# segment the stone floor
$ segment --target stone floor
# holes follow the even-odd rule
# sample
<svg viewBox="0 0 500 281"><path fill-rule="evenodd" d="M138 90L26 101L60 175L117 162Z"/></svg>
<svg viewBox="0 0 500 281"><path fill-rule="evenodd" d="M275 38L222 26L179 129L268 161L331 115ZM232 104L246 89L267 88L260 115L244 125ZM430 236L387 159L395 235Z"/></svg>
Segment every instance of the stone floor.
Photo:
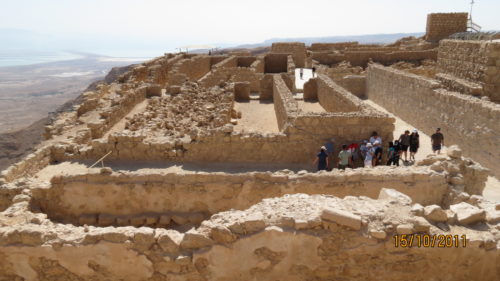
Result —
<svg viewBox="0 0 500 281"><path fill-rule="evenodd" d="M235 102L234 109L242 113L242 118L237 120L238 122L234 129L240 132L244 131L247 132L252 131L264 133L278 133L279 131L277 119L273 102L271 101L250 100L245 102Z"/></svg>

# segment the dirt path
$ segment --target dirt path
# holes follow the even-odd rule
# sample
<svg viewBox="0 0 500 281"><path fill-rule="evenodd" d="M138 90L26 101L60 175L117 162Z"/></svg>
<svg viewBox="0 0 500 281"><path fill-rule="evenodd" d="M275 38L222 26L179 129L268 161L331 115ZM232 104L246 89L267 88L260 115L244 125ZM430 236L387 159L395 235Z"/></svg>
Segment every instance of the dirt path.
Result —
<svg viewBox="0 0 500 281"><path fill-rule="evenodd" d="M241 132L244 131L248 132L251 130L258 132L270 133L275 132L279 132L278 124L273 102L255 100L251 100L247 102L235 102L235 110L242 112L242 118L238 119L238 122L234 129Z"/></svg>
<svg viewBox="0 0 500 281"><path fill-rule="evenodd" d="M489 176L484 190L482 195L489 200L493 201L500 202L500 182L497 178L493 176ZM394 136L397 137L406 130L411 130L415 127L389 112L384 108L373 102L369 100L365 100L365 102L372 106L381 111L389 114L396 119L395 126L395 131ZM420 148L418 152L415 157L417 161L426 157L427 155L432 153L430 137L419 130L420 140ZM442 152L446 152L446 147Z"/></svg>

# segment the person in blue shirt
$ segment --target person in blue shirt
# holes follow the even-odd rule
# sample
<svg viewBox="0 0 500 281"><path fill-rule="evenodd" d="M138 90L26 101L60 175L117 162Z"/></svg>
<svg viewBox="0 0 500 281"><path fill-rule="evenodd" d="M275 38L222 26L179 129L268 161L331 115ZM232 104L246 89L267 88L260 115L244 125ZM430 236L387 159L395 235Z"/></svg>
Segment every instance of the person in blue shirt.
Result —
<svg viewBox="0 0 500 281"><path fill-rule="evenodd" d="M329 167L329 164L328 155L326 151L326 147L324 146L322 146L319 153L317 153L316 158L313 163L315 165L317 164L318 171L325 170Z"/></svg>

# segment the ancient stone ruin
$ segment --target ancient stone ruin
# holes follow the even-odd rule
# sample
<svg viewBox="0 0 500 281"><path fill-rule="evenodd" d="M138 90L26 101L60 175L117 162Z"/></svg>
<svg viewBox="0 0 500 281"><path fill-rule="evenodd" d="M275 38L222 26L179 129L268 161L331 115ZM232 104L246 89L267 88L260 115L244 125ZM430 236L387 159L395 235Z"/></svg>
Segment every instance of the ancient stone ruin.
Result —
<svg viewBox="0 0 500 281"><path fill-rule="evenodd" d="M482 196L488 176L499 177L500 104L500 42L445 39L453 33L465 31L466 14L429 14L426 38L404 38L390 45L369 45L356 42L304 44L300 43L274 43L268 53L255 56L248 52L216 54L167 54L134 67L110 84L101 84L96 91L83 93L82 102L46 127L44 143L34 153L2 172L0 182L0 280L413 280L500 280L500 203ZM311 163L320 146L334 137L336 152L343 143L359 142L375 131L386 141L398 138L394 117L379 109L374 102L430 135L438 125L446 132L447 153L425 156L413 165L361 168L315 172ZM298 68L316 68L316 75L302 85L297 83Z"/></svg>

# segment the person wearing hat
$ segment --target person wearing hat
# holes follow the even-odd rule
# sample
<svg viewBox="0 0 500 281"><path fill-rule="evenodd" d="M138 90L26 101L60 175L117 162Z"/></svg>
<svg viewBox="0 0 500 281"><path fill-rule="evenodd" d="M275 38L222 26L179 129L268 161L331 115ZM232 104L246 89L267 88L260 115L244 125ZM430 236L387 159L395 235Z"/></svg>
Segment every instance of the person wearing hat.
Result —
<svg viewBox="0 0 500 281"><path fill-rule="evenodd" d="M329 167L329 163L327 151L325 150L327 150L325 146L323 146L320 148L320 152L316 155L316 158L313 163L315 166L317 163L318 171L325 170Z"/></svg>
<svg viewBox="0 0 500 281"><path fill-rule="evenodd" d="M416 129L414 129L411 134L410 137L410 161L415 161L415 154L417 153L419 146L419 137L418 130Z"/></svg>
<svg viewBox="0 0 500 281"><path fill-rule="evenodd" d="M437 128L435 133L431 136L432 148L433 152L439 154L440 154L441 149L444 144L444 137L442 133L440 128Z"/></svg>
<svg viewBox="0 0 500 281"><path fill-rule="evenodd" d="M364 161L364 167L372 167L372 164L374 153L373 147L371 143L368 143L366 144L367 150Z"/></svg>

